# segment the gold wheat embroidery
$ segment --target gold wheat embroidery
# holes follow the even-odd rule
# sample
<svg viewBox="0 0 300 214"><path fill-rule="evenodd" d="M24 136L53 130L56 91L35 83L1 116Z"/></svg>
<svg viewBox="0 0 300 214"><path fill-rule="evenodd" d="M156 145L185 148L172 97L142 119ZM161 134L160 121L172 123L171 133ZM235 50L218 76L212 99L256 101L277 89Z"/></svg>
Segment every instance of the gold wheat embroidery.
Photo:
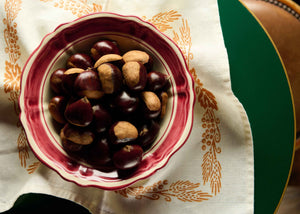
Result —
<svg viewBox="0 0 300 214"><path fill-rule="evenodd" d="M204 185L208 182L210 182L211 191L215 194L219 193L222 185L221 182L222 174L221 172L222 168L220 163L217 158L217 154L221 154L221 148L217 145L221 140L221 135L219 127L220 121L215 115L215 111L217 111L218 107L217 102L215 96L211 92L204 88L200 80L197 76L194 67L190 71L195 81L195 89L197 96L197 100L201 107L205 109L202 119L202 127L204 131L202 135L202 150L206 152L203 157L202 169L202 173Z"/></svg>
<svg viewBox="0 0 300 214"><path fill-rule="evenodd" d="M39 0L42 2L52 2L54 7L63 9L67 11L69 11L74 15L78 17L89 14L95 12L101 12L102 10L102 6L99 4L94 3L91 5L87 3L87 0Z"/></svg>
<svg viewBox="0 0 300 214"><path fill-rule="evenodd" d="M119 194L127 198L132 197L139 200L143 199L156 200L163 199L168 202L172 202L172 198L176 198L183 202L201 202L208 199L212 197L212 195L197 189L201 185L198 183L193 183L187 180L185 181L180 180L172 183L169 185L168 179L163 181L159 181L153 185L147 186L129 187L125 189L116 191Z"/></svg>
<svg viewBox="0 0 300 214"><path fill-rule="evenodd" d="M5 60L4 86L4 91L10 95L8 99L12 102L15 114L18 115L20 111L18 106L18 102L21 72L21 68L18 62L21 55L20 48L18 41L17 28L17 24L15 20L21 8L22 0L5 0L5 6L6 18L2 19L5 27L4 32L5 52L8 56L8 60ZM23 129L21 128L21 131L18 137L17 142L17 146L19 154L20 163L22 167L26 168L27 163L26 163L29 158L29 149L26 137ZM21 127L20 120L16 123L17 127Z"/></svg>
<svg viewBox="0 0 300 214"><path fill-rule="evenodd" d="M35 172L41 164L41 162L37 161L33 163L28 166L27 170L28 174L31 174Z"/></svg>
<svg viewBox="0 0 300 214"><path fill-rule="evenodd" d="M26 168L26 161L29 157L29 149L27 145L27 141L25 133L23 129L22 128L21 132L18 137L18 144L19 158L21 162L21 166L25 168Z"/></svg>
<svg viewBox="0 0 300 214"><path fill-rule="evenodd" d="M187 63L188 67L190 67L190 62L193 58L193 53L192 55L191 50L192 42L190 32L190 28L189 28L187 20L183 19L182 20L182 25L179 29L179 33L174 30L173 31L173 39L179 47L181 50L184 56Z"/></svg>
<svg viewBox="0 0 300 214"><path fill-rule="evenodd" d="M18 103L19 92L17 89L16 91L12 91L8 94L11 96L7 99L13 103L13 108L16 115L19 115L20 111L20 109ZM17 125L17 127L21 127L21 123L20 120L18 120Z"/></svg>
<svg viewBox="0 0 300 214"><path fill-rule="evenodd" d="M204 185L209 182L211 188L211 192L215 195L220 192L221 186L221 180L222 176L221 172L222 168L220 163L217 158L217 154L221 154L221 148L216 145L221 141L221 136L219 128L220 120L215 115L215 113L218 109L217 102L215 96L208 90L203 87L203 85L197 75L195 68L190 66L190 62L193 58L193 54L191 52L191 44L192 46L190 31L187 20L182 19L182 25L179 29L179 33L173 30L173 39L178 45L181 49L183 53L190 70L191 75L192 75L195 82L195 91L197 95L197 100L201 107L205 110L204 114L202 118L202 127L204 130L202 137L202 150L204 151L209 150L203 155L202 169L202 173Z"/></svg>
<svg viewBox="0 0 300 214"><path fill-rule="evenodd" d="M161 12L155 15L152 18L148 19L147 20L146 16L143 16L142 19L151 23L157 27L161 32L163 32L167 30L172 29L172 27L170 24L170 23L175 21L179 19L181 16L177 11L172 10L165 12Z"/></svg>
<svg viewBox="0 0 300 214"><path fill-rule="evenodd" d="M19 90L19 82L21 73L21 69L17 62L20 57L21 53L20 52L20 48L18 44L17 29L16 31L17 23L13 21L17 16L17 15L20 10L21 0L17 0L13 1L6 1L5 4L6 18L2 19L5 27L4 32L4 39L6 46L4 52L8 54L9 60L5 60L5 69L6 71L4 75L4 92L8 93L15 90Z"/></svg>

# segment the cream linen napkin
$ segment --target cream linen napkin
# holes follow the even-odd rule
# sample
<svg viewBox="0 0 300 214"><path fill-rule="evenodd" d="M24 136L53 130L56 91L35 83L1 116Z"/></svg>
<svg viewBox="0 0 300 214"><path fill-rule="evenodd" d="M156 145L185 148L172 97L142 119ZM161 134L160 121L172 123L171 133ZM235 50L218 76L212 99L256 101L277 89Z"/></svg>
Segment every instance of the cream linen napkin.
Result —
<svg viewBox="0 0 300 214"><path fill-rule="evenodd" d="M1 58L0 67L0 82L1 86L0 95L0 163L0 212L9 209L21 194L31 192L48 194L68 199L83 205L93 213L112 213L121 214L141 213L145 214L152 213L228 213L233 214L253 213L254 179L253 147L250 127L247 116L242 106L231 91L229 68L226 50L224 46L219 17L217 0L154 0L148 1L126 0L93 0L1 0L0 5L0 54ZM34 156L29 147L23 130L18 118L19 111L18 106L19 84L21 70L30 54L35 49L46 34L54 30L57 25L73 20L80 16L97 11L106 11L120 13L126 15L136 15L152 23L176 42L182 50L186 58L190 71L195 79L196 103L193 129L187 142L171 159L167 165L148 179L141 181L130 187L119 191L105 191L95 188L83 188L64 180L57 174L40 163Z"/></svg>

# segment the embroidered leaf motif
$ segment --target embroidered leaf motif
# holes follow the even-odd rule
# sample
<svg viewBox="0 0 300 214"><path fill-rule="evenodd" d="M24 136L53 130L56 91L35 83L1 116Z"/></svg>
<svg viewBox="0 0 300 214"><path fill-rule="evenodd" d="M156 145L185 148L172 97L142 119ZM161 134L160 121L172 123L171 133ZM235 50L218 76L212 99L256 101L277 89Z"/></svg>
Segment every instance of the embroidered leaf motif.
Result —
<svg viewBox="0 0 300 214"><path fill-rule="evenodd" d="M10 60L5 60L4 86L5 93L10 93L9 101L13 103L14 110L17 116L20 112L18 102L21 72L21 68L17 62L21 56L20 47L18 43L17 25L14 21L18 14L21 9L22 0L6 0L4 8L5 8L6 16L3 21L5 27L4 31L4 38L6 45L5 49L5 53L8 54L8 59ZM22 128L17 140L17 147L19 154L20 163L22 167L26 168L27 162L29 158L29 148L25 134L24 130ZM19 120L16 125L18 127L22 127Z"/></svg>
<svg viewBox="0 0 300 214"><path fill-rule="evenodd" d="M41 164L41 162L37 161L32 164L28 166L30 167L27 168L28 174L31 174L35 172Z"/></svg>
<svg viewBox="0 0 300 214"><path fill-rule="evenodd" d="M211 150L207 151L203 157L202 169L202 173L203 177L204 185L208 182L210 177L211 177L213 167L212 166L213 161L212 161L213 159Z"/></svg>
<svg viewBox="0 0 300 214"><path fill-rule="evenodd" d="M194 80L195 84L195 91L197 96L197 100L202 108L205 110L202 120L202 128L205 130L202 136L202 150L210 149L203 155L202 169L202 173L204 185L210 181L211 192L215 195L220 192L221 186L221 170L222 168L220 163L217 159L216 153L221 153L220 147L216 147L216 143L219 143L221 139L220 131L218 125L220 123L219 119L215 117L215 113L218 109L216 98L210 91L204 88L202 83L198 77L196 71L194 67L190 68L190 63L193 58L193 54L191 52L191 45L192 47L190 28L186 19L182 19L182 24L179 29L179 33L173 30L173 40L175 41L182 51L189 67L190 72Z"/></svg>
<svg viewBox="0 0 300 214"><path fill-rule="evenodd" d="M142 18L156 26L161 32L168 31L166 30L172 29L172 25L171 27L170 23L175 21L178 20L181 15L176 11L172 10L165 12L161 12L153 16L152 18L148 19L145 16L143 17Z"/></svg>
<svg viewBox="0 0 300 214"><path fill-rule="evenodd" d="M219 161L215 159L214 160L213 164L213 168L212 172L210 185L211 187L212 193L216 194L215 195L220 192L221 184L221 166Z"/></svg>
<svg viewBox="0 0 300 214"><path fill-rule="evenodd" d="M18 38L16 29L17 25L14 21L18 14L21 8L22 0L6 0L4 6L6 14L6 18L2 19L5 27L4 32L4 39L6 44L5 51L9 57L9 61L5 59L5 64L4 85L4 89L6 93L15 90L19 90L19 84L21 72L21 68L17 63L17 61L20 57L20 48L18 44Z"/></svg>
<svg viewBox="0 0 300 214"><path fill-rule="evenodd" d="M169 190L175 193L176 193L187 190L191 190L199 187L201 185L198 183L192 183L189 181L178 181L176 182L171 184Z"/></svg>
<svg viewBox="0 0 300 214"><path fill-rule="evenodd" d="M20 114L20 109L18 104L19 92L20 91L11 91L10 93L10 97L7 99L13 103L14 109L15 114L18 115ZM17 127L21 127L21 123L20 120L18 120L17 125Z"/></svg>
<svg viewBox="0 0 300 214"><path fill-rule="evenodd" d="M202 126L205 130L202 135L202 141L203 145L201 149L206 150L207 146L209 148L203 157L202 169L202 173L204 185L208 182L210 182L211 191L215 195L220 192L221 186L221 176L222 178L221 172L222 168L220 163L217 159L217 153L221 153L221 148L217 147L216 143L219 143L221 139L220 132L218 125L220 123L219 119L215 117L214 110L213 108L207 108L207 109L202 118L202 122L203 122Z"/></svg>
<svg viewBox="0 0 300 214"><path fill-rule="evenodd" d="M4 91L7 93L13 91L19 91L19 87L21 74L21 69L19 65L17 64L12 64L11 62L7 61L5 61L5 68L6 72L4 74Z"/></svg>
<svg viewBox="0 0 300 214"><path fill-rule="evenodd" d="M93 12L101 12L102 10L102 5L97 4L93 3Z"/></svg>
<svg viewBox="0 0 300 214"><path fill-rule="evenodd" d="M181 201L186 202L200 202L204 200L208 200L212 195L208 193L204 192L200 190L195 190L201 185L198 183L193 183L187 180L183 181L180 180L173 183L168 187L168 179L163 181L159 181L149 186L129 187L125 189L116 191L115 192L127 198L133 197L138 200L145 199L154 200L158 200L162 198L167 202L171 202L172 198L176 198Z"/></svg>
<svg viewBox="0 0 300 214"><path fill-rule="evenodd" d="M199 94L200 94L203 87L203 84L197 76L195 68L191 68L193 69L190 69L190 72L194 80L195 84L195 92L199 100Z"/></svg>
<svg viewBox="0 0 300 214"><path fill-rule="evenodd" d="M213 109L218 110L218 108L217 103L215 97L211 92L204 88L203 87L200 91L200 93L198 97L198 101L202 107L206 109L209 108Z"/></svg>
<svg viewBox="0 0 300 214"><path fill-rule="evenodd" d="M174 29L173 32L173 39L177 45L178 45L182 52L184 56L187 63L188 67L190 67L190 62L193 58L193 54L191 52L191 47L192 45L190 32L190 28L187 21L188 20L182 19L182 24L180 28L179 29L179 33L177 33Z"/></svg>
<svg viewBox="0 0 300 214"><path fill-rule="evenodd" d="M205 192L200 191L196 191L192 190L192 191L183 192L177 196L178 199L184 202L202 202L203 200L207 200L213 196Z"/></svg>
<svg viewBox="0 0 300 214"><path fill-rule="evenodd" d="M21 162L21 166L25 168L26 168L26 162L29 157L29 151L28 151L29 149L27 143L26 135L25 134L24 129L22 129L21 132L18 137L17 144L18 144L19 158Z"/></svg>
<svg viewBox="0 0 300 214"><path fill-rule="evenodd" d="M220 162L216 159L214 154L213 153L213 147L211 147L211 149L207 152L205 154L203 159L202 168L202 172L204 183L210 182L210 185L212 193L215 195L220 192L221 184L221 167Z"/></svg>
<svg viewBox="0 0 300 214"><path fill-rule="evenodd" d="M59 8L69 11L74 15L78 17L89 14L90 13L97 12L101 12L102 10L102 6L99 4L94 3L91 5L87 3L87 0L41 0L39 1L46 2L53 2L53 6Z"/></svg>
<svg viewBox="0 0 300 214"><path fill-rule="evenodd" d="M7 14L7 18L8 16L10 20L14 20L17 16L21 8L21 5L22 1L20 0L9 0L5 2L5 6L4 7Z"/></svg>

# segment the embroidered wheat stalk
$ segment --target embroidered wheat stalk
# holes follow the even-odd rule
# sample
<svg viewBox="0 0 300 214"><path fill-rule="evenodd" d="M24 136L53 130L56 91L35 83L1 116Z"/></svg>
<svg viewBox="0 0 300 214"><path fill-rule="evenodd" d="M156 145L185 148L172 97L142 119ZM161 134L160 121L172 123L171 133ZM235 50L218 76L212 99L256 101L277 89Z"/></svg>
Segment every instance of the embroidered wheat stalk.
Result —
<svg viewBox="0 0 300 214"><path fill-rule="evenodd" d="M174 22L174 21L178 20L181 15L176 11L172 10L165 12L161 12L153 16L152 18L148 19L144 16L141 18L151 23L157 27L161 32L164 32L170 29L172 29L172 27L170 23Z"/></svg>
<svg viewBox="0 0 300 214"><path fill-rule="evenodd" d="M208 200L212 195L197 189L201 185L198 183L193 183L187 180L185 181L180 180L172 183L168 186L168 179L163 181L159 181L150 186L129 187L125 189L116 191L116 193L120 194L126 198L133 197L138 200L145 199L154 200L158 200L162 198L167 202L171 202L172 198L176 198L181 201L186 202L201 202L204 200Z"/></svg>
<svg viewBox="0 0 300 214"><path fill-rule="evenodd" d="M64 0L39 0L42 2L49 3L47 2L52 2L54 7L60 8L70 12L74 15L78 17L89 14L90 13L97 12L101 12L102 10L102 6L99 4L93 3L92 6L89 4L88 4L87 0Z"/></svg>

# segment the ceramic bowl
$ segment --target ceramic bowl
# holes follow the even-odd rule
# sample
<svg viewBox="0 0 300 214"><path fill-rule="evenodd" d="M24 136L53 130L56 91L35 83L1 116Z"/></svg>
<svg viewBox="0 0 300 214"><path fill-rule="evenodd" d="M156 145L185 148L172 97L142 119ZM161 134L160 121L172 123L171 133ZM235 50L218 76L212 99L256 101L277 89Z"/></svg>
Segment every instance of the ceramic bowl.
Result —
<svg viewBox="0 0 300 214"><path fill-rule="evenodd" d="M175 43L151 24L135 16L126 16L110 13L96 13L82 17L71 22L59 25L55 30L44 37L40 44L29 57L23 69L21 83L21 89L19 101L21 111L20 119L25 130L29 145L38 159L47 166L55 171L63 178L82 186L91 186L109 190L114 190L124 188L140 180L148 177L165 166L173 154L179 150L186 141L191 131L193 120L193 108L195 99L194 84L183 55L181 51ZM74 161L62 148L58 127L53 122L48 109L48 104L53 94L50 89L49 79L53 71L64 66L68 57L72 54L89 49L99 38L107 38L117 41L122 52L127 50L138 49L148 52L154 59L154 69L170 75L170 90L171 96L168 101L167 112L162 122L158 137L153 145L144 155L141 163L137 170L126 178L119 178L117 171L103 172L79 161Z"/></svg>

